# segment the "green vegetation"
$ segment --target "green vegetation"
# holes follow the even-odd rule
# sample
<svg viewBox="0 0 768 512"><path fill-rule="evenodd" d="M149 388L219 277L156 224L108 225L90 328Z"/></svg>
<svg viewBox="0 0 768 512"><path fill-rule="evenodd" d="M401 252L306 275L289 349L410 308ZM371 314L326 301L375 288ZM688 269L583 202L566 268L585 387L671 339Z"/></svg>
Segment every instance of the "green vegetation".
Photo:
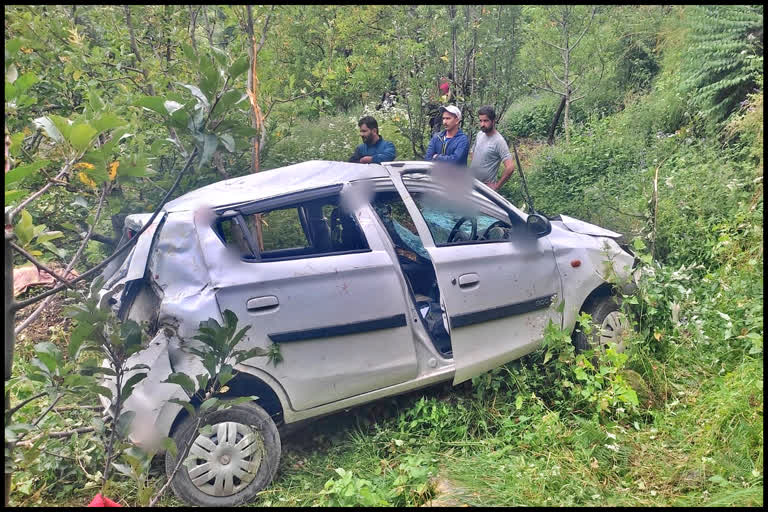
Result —
<svg viewBox="0 0 768 512"><path fill-rule="evenodd" d="M763 502L763 6L599 6L590 25L581 17L573 26L589 30L574 56L582 97L571 105L568 143L560 120L554 146L543 144L560 97L541 89L547 65L558 66L543 50L557 32L547 24L552 12L536 6L262 6L253 11L257 42L267 16L271 16L258 64L264 131L251 128L249 99L245 96L247 62L246 11L239 6L153 6L133 9L133 27L126 23L126 10L112 6L6 6L6 123L13 169L6 175L6 205L17 206L71 163L56 185L22 210L13 222L17 245L49 264L71 261L89 227L110 238L121 214L153 210L196 148L198 159L173 196L220 179L250 173L252 136L261 137L260 162L264 170L316 158L346 160L358 142L356 120L369 113L378 118L382 135L395 143L399 159L419 158L427 141L426 111L440 76L453 74L455 100L465 111L465 131L475 133L473 111L488 102L503 114L500 132L521 143L526 175L537 208L549 215L566 214L624 233L640 261L636 273L638 293L622 299L637 328L626 353L575 354L568 334L550 325L540 350L455 388L444 385L375 403L307 425L286 439L276 480L253 505L417 506L426 503L486 505L762 506ZM45 391L6 420L6 441L27 436L6 459L6 472L13 468L10 505L84 505L104 486L105 426L99 418L97 389L83 379L78 351L67 350L85 334L62 317L20 334L13 357L13 378L6 382L7 403L16 405ZM105 493L125 505L143 504L165 484L162 458L147 462L127 453L125 472L113 471ZM91 240L74 268L83 272L112 252L110 246ZM523 204L520 180L514 175L501 192L516 204ZM376 110L380 95L393 87L397 93L395 107ZM79 301L73 296L56 299L50 308ZM182 505L167 492L158 504ZM104 215L95 213L104 193ZM36 286L17 300L41 292Z"/></svg>

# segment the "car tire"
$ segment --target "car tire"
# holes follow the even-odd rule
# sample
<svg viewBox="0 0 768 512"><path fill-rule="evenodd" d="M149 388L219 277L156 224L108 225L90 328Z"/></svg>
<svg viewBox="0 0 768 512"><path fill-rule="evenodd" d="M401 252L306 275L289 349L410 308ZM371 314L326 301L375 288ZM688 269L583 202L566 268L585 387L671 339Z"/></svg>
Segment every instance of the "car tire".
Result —
<svg viewBox="0 0 768 512"><path fill-rule="evenodd" d="M573 330L572 340L578 352L589 350L605 350L611 343L615 343L617 352L623 352L626 348L626 332L632 328L627 315L621 310L617 297L612 296L599 296L585 304L581 311L591 314L593 327L589 337L578 329Z"/></svg>
<svg viewBox="0 0 768 512"><path fill-rule="evenodd" d="M199 506L234 506L248 502L272 482L278 468L281 452L281 442L277 427L268 413L256 403L247 402L209 413L204 416L200 426L213 425L213 434L207 435L195 431L196 419L189 416L182 421L172 435L180 453L194 436L195 440L190 448L190 454L195 457L194 463L182 465L170 484L177 497L188 504ZM168 451L165 458L166 476L171 477L178 460L178 453L175 457Z"/></svg>

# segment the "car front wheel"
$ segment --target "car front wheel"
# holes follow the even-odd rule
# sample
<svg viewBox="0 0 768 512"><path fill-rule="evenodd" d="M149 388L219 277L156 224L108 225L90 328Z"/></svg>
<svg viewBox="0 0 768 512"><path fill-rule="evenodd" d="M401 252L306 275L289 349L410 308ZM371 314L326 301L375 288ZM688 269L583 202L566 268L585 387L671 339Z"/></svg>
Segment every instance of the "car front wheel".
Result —
<svg viewBox="0 0 768 512"><path fill-rule="evenodd" d="M212 429L205 429L203 434L196 427L196 418L186 417L172 435L180 454L190 440L192 441L186 463L183 463L170 484L178 498L192 505L205 506L233 506L251 501L258 493L271 483L278 468L281 450L281 443L276 425L268 413L255 403L248 402L215 411L204 416L199 426L211 425ZM170 478L178 461L178 455L174 456L168 451L165 458L166 473Z"/></svg>
<svg viewBox="0 0 768 512"><path fill-rule="evenodd" d="M632 328L629 319L625 313L621 311L615 296L603 296L594 299L584 306L583 311L591 315L593 327L589 336L585 335L580 329L574 330L572 338L577 351L583 351L593 349L603 351L611 345L614 345L617 352L623 352L626 348L626 339Z"/></svg>

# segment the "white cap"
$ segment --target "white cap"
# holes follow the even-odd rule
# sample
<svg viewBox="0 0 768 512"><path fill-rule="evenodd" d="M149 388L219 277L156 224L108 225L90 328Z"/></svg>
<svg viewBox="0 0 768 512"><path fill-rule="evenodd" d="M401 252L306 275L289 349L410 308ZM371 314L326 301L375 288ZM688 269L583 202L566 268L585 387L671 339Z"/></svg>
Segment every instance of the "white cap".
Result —
<svg viewBox="0 0 768 512"><path fill-rule="evenodd" d="M457 107L453 105L448 105L450 106L440 107L440 112L442 112L446 111L454 115L458 118L459 122L462 118L461 110Z"/></svg>

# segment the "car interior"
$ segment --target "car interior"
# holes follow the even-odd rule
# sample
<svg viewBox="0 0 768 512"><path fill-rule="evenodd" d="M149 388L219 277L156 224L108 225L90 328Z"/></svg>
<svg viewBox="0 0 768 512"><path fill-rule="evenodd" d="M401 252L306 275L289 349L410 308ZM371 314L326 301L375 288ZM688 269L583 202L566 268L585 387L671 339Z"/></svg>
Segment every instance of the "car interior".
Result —
<svg viewBox="0 0 768 512"><path fill-rule="evenodd" d="M227 216L216 223L215 230L225 245L237 247L242 258L249 261L260 260L272 260L320 255L363 250L368 250L368 244L353 216L343 211L339 204L338 195L305 202L301 204L245 215ZM262 246L258 247L258 239L261 238Z"/></svg>
<svg viewBox="0 0 768 512"><path fill-rule="evenodd" d="M447 319L440 303L440 293L433 264L422 244L415 227L405 206L397 192L379 192L374 197L371 204L388 233L395 248L399 264L403 272L415 305L436 349L445 357L452 357L451 343L447 325Z"/></svg>

